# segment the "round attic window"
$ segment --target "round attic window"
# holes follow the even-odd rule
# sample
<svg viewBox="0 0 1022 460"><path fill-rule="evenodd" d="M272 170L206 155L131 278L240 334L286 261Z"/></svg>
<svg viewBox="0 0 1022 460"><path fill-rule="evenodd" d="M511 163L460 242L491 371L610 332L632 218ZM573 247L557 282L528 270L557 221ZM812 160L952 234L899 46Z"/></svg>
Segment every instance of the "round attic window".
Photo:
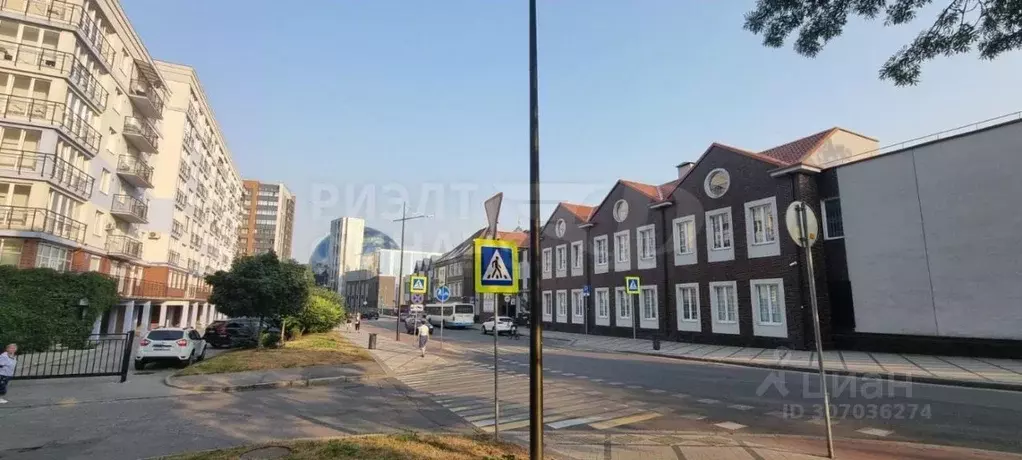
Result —
<svg viewBox="0 0 1022 460"><path fill-rule="evenodd" d="M615 204L613 210L613 216L616 221L620 223L625 221L628 217L629 207L627 201L623 200L618 200Z"/></svg>
<svg viewBox="0 0 1022 460"><path fill-rule="evenodd" d="M556 223L555 230L556 236L559 238L563 237L566 231L566 223L563 219L559 219Z"/></svg>
<svg viewBox="0 0 1022 460"><path fill-rule="evenodd" d="M704 184L704 188L707 195L712 198L719 198L725 194L728 190L730 185L730 178L729 174L726 170L718 168L711 171L706 177Z"/></svg>

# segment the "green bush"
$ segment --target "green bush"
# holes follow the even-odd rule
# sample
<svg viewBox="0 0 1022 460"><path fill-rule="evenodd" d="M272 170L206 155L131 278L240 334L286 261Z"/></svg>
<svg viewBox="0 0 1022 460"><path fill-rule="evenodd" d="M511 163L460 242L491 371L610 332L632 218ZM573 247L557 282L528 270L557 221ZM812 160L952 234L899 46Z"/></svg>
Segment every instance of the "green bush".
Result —
<svg viewBox="0 0 1022 460"><path fill-rule="evenodd" d="M343 318L343 310L340 304L334 302L327 298L312 294L302 311L288 323L294 322L298 327L300 333L316 333L327 332L339 325Z"/></svg>
<svg viewBox="0 0 1022 460"><path fill-rule="evenodd" d="M73 348L85 347L95 319L118 302L115 280L98 273L77 273L59 272L45 268L21 269L0 265L0 343L18 343L21 351L28 352L45 350L57 344ZM86 301L86 305L81 304L82 299Z"/></svg>
<svg viewBox="0 0 1022 460"><path fill-rule="evenodd" d="M281 343L281 338L280 334L274 333L264 333L261 338L261 344L263 348L278 348Z"/></svg>

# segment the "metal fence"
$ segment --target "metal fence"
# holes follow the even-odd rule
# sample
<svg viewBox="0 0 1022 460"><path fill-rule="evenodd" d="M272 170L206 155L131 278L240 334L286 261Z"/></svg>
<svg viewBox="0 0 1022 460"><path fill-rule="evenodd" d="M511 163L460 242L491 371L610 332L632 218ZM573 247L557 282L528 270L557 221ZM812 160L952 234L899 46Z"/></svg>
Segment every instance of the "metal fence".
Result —
<svg viewBox="0 0 1022 460"><path fill-rule="evenodd" d="M72 347L57 345L46 351L39 352L19 353L17 357L18 362L14 374L14 379L35 379L106 376L120 376L120 382L126 381L134 340L134 331L119 334L91 334L81 347Z"/></svg>

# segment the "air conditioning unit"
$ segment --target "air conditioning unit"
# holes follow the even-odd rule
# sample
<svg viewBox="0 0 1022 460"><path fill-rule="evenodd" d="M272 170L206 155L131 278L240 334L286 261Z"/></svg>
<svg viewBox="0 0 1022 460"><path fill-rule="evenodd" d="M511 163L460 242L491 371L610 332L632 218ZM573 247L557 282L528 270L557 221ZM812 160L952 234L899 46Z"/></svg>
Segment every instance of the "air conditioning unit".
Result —
<svg viewBox="0 0 1022 460"><path fill-rule="evenodd" d="M115 230L116 227L115 224L111 223L107 223L105 227L105 230L109 232Z"/></svg>
<svg viewBox="0 0 1022 460"><path fill-rule="evenodd" d="M157 240L160 238L160 234L157 232L149 232L148 234L148 238L152 240Z"/></svg>

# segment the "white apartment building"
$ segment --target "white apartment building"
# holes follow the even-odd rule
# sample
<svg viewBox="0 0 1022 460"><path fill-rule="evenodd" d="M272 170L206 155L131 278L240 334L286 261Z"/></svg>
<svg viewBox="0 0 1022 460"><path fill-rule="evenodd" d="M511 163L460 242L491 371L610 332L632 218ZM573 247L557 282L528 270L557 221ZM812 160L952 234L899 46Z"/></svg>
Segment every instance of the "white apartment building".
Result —
<svg viewBox="0 0 1022 460"><path fill-rule="evenodd" d="M344 296L344 275L348 272L360 268L360 262L362 254L365 229L365 219L349 217L342 217L331 221L330 229L330 243L327 262L328 270L328 286Z"/></svg>
<svg viewBox="0 0 1022 460"><path fill-rule="evenodd" d="M101 272L117 278L123 303L96 322L94 332L120 332L152 323L192 324L199 319L208 323L215 313L205 301L209 289L201 279L202 272L228 263L218 252L233 254L234 234L224 236L224 248L184 250L170 242L179 214L174 208L180 160L180 127L187 111L188 83L165 79L115 0L19 0L0 2L0 264ZM240 180L226 153L220 154L225 159L223 187L240 196ZM198 261L192 270L172 270L173 251ZM210 195L217 181L204 179L185 193L198 195L200 183ZM210 145L223 145L218 130L202 132ZM211 115L196 81L193 87L200 104L197 109ZM212 226L206 221L198 222L204 242ZM171 301L181 304L178 310L161 307ZM236 225L219 225L220 229L236 229ZM202 202L203 210L216 204ZM190 196L189 204L203 201Z"/></svg>
<svg viewBox="0 0 1022 460"><path fill-rule="evenodd" d="M237 249L239 255L254 255L274 251L281 260L291 259L292 255L292 247L296 197L283 183L263 183L256 180L244 180Z"/></svg>

